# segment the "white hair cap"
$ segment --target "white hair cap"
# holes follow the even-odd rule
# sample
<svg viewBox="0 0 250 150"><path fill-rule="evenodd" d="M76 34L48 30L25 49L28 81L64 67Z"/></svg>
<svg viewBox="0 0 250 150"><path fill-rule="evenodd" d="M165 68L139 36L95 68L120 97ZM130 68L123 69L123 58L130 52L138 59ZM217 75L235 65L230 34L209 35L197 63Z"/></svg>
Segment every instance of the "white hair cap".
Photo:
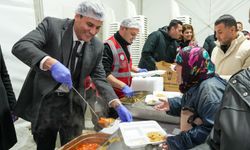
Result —
<svg viewBox="0 0 250 150"><path fill-rule="evenodd" d="M80 3L75 11L76 14L79 14L83 16L92 18L97 20L104 21L105 16L104 12L104 8L102 4L98 4L97 2L86 1L82 1L84 2Z"/></svg>
<svg viewBox="0 0 250 150"><path fill-rule="evenodd" d="M121 26L129 28L132 28L141 29L141 23L135 19L133 18L127 18L123 20L120 25Z"/></svg>

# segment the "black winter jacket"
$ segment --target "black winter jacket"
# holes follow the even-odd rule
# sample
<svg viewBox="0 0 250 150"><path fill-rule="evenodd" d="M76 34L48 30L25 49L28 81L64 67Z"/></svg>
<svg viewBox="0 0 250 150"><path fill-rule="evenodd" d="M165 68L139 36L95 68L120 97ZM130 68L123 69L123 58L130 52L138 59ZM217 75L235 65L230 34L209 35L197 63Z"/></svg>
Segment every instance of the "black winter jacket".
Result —
<svg viewBox="0 0 250 150"><path fill-rule="evenodd" d="M229 84L226 88L222 101L222 104L214 125L214 128L209 137L208 142L212 149L221 150L249 150L250 148L249 138L250 132L250 68L243 70L236 74L229 80Z"/></svg>
<svg viewBox="0 0 250 150"><path fill-rule="evenodd" d="M139 64L139 68L145 68L148 70L154 70L156 69L155 62L164 61L169 63L173 63L175 59L177 52L177 48L178 44L175 39L172 39L168 34L167 26L161 28L157 31L155 31L149 35L143 47L142 53L141 54L141 58Z"/></svg>
<svg viewBox="0 0 250 150"><path fill-rule="evenodd" d="M209 54L210 58L211 56L212 52L215 46L216 46L215 41L217 40L214 34L213 35L209 35L205 40L203 47L205 49L206 49Z"/></svg>
<svg viewBox="0 0 250 150"><path fill-rule="evenodd" d="M11 148L17 141L16 134L12 118L11 114L11 110L12 112L14 108L16 103L16 99L14 94L11 82L5 63L4 58L2 54L1 47L0 48L0 150L7 150Z"/></svg>

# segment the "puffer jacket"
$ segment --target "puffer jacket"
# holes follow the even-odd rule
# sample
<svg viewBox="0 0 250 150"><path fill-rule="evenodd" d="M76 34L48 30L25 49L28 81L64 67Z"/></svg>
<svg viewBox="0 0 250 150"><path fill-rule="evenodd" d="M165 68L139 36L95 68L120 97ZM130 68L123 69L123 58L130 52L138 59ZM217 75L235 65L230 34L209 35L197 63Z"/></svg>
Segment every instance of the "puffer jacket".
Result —
<svg viewBox="0 0 250 150"><path fill-rule="evenodd" d="M218 114L215 121L214 128L211 133L207 141L211 148L211 149L218 150L250 150L249 135L250 137L250 67L237 73L229 80L229 84L226 88Z"/></svg>
<svg viewBox="0 0 250 150"><path fill-rule="evenodd" d="M231 42L230 46L226 52L225 54L221 48L220 42L216 41L216 46L213 50L212 54L211 59L215 65L216 70L215 71L223 78L227 80L234 74L242 69L245 69L249 67L250 65L250 41L245 38L242 32L238 32L238 37Z"/></svg>
<svg viewBox="0 0 250 150"><path fill-rule="evenodd" d="M141 68L145 68L148 70L154 70L156 69L155 62L164 61L170 63L174 63L175 58L177 53L177 48L178 44L175 39L172 39L168 34L167 26L161 28L157 31L152 32L148 37L143 47L142 53L141 54L141 58L139 63L139 67Z"/></svg>
<svg viewBox="0 0 250 150"><path fill-rule="evenodd" d="M167 113L170 115L180 116L180 113L183 108L189 108L193 110L196 117L198 117L202 120L203 124L195 126L190 130L181 132L179 135L173 136L168 137L166 142L170 150L180 150L189 149L197 145L204 143L206 139L213 127L216 113L219 109L222 97L225 89L226 83L224 80L217 76L210 78L205 80L198 85L192 87L185 93L181 99L179 97L179 100L176 98L169 99L170 111Z"/></svg>

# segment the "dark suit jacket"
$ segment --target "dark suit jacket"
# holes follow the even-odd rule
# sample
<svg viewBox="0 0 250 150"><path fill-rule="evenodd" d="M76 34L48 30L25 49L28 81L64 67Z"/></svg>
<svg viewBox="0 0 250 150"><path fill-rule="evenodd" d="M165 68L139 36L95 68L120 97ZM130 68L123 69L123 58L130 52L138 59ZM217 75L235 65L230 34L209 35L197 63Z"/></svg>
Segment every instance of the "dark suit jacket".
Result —
<svg viewBox="0 0 250 150"><path fill-rule="evenodd" d="M58 83L52 78L50 71L44 71L40 70L39 66L41 59L48 55L58 60L66 66L69 60L69 55L72 48L73 40L73 28L74 20L66 19L61 19L47 17L38 26L37 28L26 35L20 40L15 44L12 51L14 55L27 65L31 67L30 71L25 81L20 94L15 111L17 115L33 123L36 123L43 99L50 93L54 91L58 87ZM80 78L80 83L79 92L84 96L84 88L83 81L89 74L96 85L98 90L104 98L108 102L113 99L117 98L111 86L107 83L105 73L103 68L102 61L103 43L99 41L95 36L85 47Z"/></svg>
<svg viewBox="0 0 250 150"><path fill-rule="evenodd" d="M5 64L1 49L1 46L0 49L0 149L3 150L7 150L9 149L17 142L16 135L13 122L12 119L10 110L13 110L16 100L12 87L8 72Z"/></svg>

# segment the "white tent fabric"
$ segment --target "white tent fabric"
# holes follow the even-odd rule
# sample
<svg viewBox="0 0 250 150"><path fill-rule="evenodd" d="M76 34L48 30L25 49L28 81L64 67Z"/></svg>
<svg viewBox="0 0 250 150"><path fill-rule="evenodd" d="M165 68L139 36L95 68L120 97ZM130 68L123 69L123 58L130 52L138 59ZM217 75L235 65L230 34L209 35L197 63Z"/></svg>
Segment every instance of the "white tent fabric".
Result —
<svg viewBox="0 0 250 150"><path fill-rule="evenodd" d="M27 33L34 28L35 28L35 18L33 5L33 1L31 0L0 0L0 14L1 22L0 32L2 36L0 36L0 42L6 63L11 79L16 96L18 96L19 93L25 77L28 71L28 67L18 60L11 54L11 50L14 43Z"/></svg>
<svg viewBox="0 0 250 150"><path fill-rule="evenodd" d="M250 0L237 0L233 1L229 0L184 0L186 1L180 0L174 0L177 4L180 10L180 15L189 15L192 19L192 24L194 28L195 32L196 39L198 40L198 44L202 46L204 41L207 36L213 34L215 20L220 16L224 14L230 14L235 17L237 21L241 21L244 25L244 29L250 31L250 26L248 22L248 13L250 4ZM143 0L143 13L149 20L149 31L155 31L160 27L164 25L168 25L170 20L173 19L173 15L171 15L171 10L177 6L170 5L172 0L158 0L153 2L150 0Z"/></svg>
<svg viewBox="0 0 250 150"><path fill-rule="evenodd" d="M195 30L196 36L199 42L199 44L203 44L204 39L209 35L213 34L214 28L214 23L216 19L220 16L224 14L230 14L235 17L236 20L239 21L243 22L244 26L244 29L250 30L250 27L247 21L248 21L248 13L250 4L250 0L237 0L233 1L229 0L198 0L192 0L186 1L176 0L180 7L181 13L183 14L187 14L192 17L192 25L194 26Z"/></svg>

